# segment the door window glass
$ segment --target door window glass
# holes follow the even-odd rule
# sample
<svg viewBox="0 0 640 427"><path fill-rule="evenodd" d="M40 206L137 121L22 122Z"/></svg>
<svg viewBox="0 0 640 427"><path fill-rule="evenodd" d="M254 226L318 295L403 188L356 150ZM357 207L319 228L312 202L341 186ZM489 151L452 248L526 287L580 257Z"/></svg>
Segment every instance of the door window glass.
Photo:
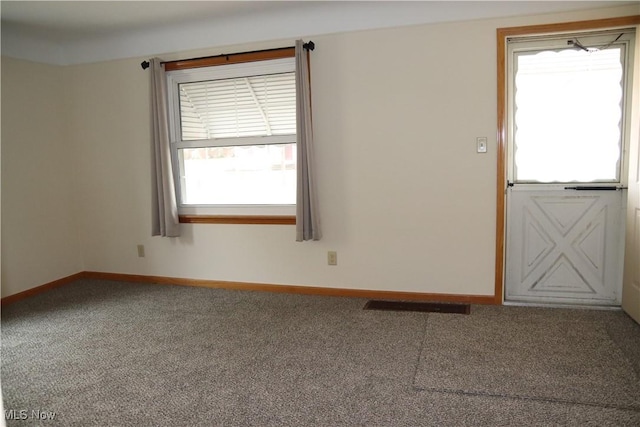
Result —
<svg viewBox="0 0 640 427"><path fill-rule="evenodd" d="M513 77L513 128L514 170L516 182L617 182L620 178L622 139L623 98L624 78L623 72L624 46L610 46L605 49L578 47L574 45L572 48L515 52L513 57L515 73Z"/></svg>

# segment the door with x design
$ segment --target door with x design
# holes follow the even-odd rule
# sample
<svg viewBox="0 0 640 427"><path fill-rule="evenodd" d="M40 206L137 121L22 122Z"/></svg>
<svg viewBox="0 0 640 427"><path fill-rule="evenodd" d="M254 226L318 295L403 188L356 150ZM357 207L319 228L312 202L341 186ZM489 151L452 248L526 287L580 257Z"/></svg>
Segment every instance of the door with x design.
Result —
<svg viewBox="0 0 640 427"><path fill-rule="evenodd" d="M509 257L505 300L585 304L620 305L621 261L622 257L621 236L622 191L610 191L566 190L561 186L554 191L548 188L543 191L520 186L509 191L510 202Z"/></svg>
<svg viewBox="0 0 640 427"><path fill-rule="evenodd" d="M624 250L624 214L626 195L627 166L625 156L628 134L627 116L634 35L632 30L616 30L602 33L548 36L522 40L508 40L509 164L508 168L505 301L620 306Z"/></svg>

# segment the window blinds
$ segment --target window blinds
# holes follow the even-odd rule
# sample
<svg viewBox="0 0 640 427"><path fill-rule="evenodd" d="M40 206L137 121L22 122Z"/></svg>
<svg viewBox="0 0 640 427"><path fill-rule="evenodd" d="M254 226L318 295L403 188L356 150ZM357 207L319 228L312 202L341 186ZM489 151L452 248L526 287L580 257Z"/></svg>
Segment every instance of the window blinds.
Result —
<svg viewBox="0 0 640 427"><path fill-rule="evenodd" d="M252 137L259 136L296 135L296 93L295 72L284 73L185 83L179 84L180 102L180 120L182 141L188 141L207 139Z"/></svg>

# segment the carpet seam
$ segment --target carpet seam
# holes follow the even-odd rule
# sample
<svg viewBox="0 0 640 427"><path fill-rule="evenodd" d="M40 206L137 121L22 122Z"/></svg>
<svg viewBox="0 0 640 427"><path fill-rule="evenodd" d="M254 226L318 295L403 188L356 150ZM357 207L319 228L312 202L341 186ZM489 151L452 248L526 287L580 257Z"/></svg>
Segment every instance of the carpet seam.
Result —
<svg viewBox="0 0 640 427"><path fill-rule="evenodd" d="M483 392L474 392L452 389L444 389L414 386L413 390L417 392L434 392L450 394L476 396L483 396L516 400L525 400L554 403L585 406L600 408L623 410L640 413L640 407L629 406L608 404L600 404L587 402L583 402L564 399L547 398L512 394L503 394Z"/></svg>
<svg viewBox="0 0 640 427"><path fill-rule="evenodd" d="M422 392L433 392L465 396L492 397L498 399L502 398L513 400L518 400L553 403L567 405L573 405L597 408L620 410L636 413L640 413L640 405L628 405L612 403L600 403L551 397L535 396L519 394L499 393L495 393L483 391L467 391L463 389L451 389L434 387L422 386L418 384L418 376L420 369L420 364L423 357L427 355L426 341L428 337L430 324L426 321L425 325L424 336L421 344L420 355L413 379L412 384L413 391L417 393ZM611 325L602 325L600 321L588 319L587 321L591 324L601 326L604 334L618 350L625 361L629 363L632 373L638 375L638 367L633 361L630 355L612 335Z"/></svg>

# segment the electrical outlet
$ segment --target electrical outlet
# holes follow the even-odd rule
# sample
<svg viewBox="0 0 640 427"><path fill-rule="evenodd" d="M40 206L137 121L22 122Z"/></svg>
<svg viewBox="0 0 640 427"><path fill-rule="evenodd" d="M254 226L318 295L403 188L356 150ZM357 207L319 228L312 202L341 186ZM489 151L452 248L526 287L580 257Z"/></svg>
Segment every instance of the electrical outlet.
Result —
<svg viewBox="0 0 640 427"><path fill-rule="evenodd" d="M145 257L145 249L144 245L140 244L138 246L137 244L138 257Z"/></svg>
<svg viewBox="0 0 640 427"><path fill-rule="evenodd" d="M328 265L332 265L333 266L337 265L337 252L335 251L329 251L327 257Z"/></svg>

